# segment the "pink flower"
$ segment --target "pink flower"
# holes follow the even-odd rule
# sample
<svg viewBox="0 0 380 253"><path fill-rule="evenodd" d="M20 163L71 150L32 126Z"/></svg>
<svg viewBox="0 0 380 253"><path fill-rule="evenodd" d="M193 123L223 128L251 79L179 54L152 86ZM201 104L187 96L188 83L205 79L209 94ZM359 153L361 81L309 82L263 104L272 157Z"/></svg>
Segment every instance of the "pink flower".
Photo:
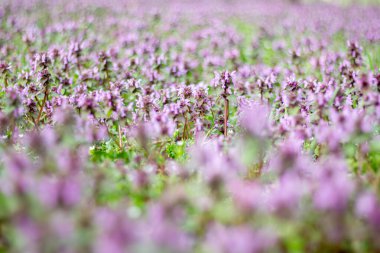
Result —
<svg viewBox="0 0 380 253"><path fill-rule="evenodd" d="M264 231L255 231L246 226L232 227L228 228L223 226L219 224L215 224L209 228L206 238L206 245L209 252L220 253L218 252L229 253L257 253L269 251L271 247L275 242L275 236L268 233Z"/></svg>
<svg viewBox="0 0 380 253"><path fill-rule="evenodd" d="M244 104L240 108L239 121L241 126L247 130L251 135L258 137L262 137L267 136L270 132L269 123L270 125L270 109L268 105L261 103L253 101L248 101L248 103Z"/></svg>
<svg viewBox="0 0 380 253"><path fill-rule="evenodd" d="M362 194L361 194L358 199L356 203L356 212L358 216L367 220L370 225L374 227L378 230L380 231L380 203L376 196L372 193L370 192L366 192Z"/></svg>

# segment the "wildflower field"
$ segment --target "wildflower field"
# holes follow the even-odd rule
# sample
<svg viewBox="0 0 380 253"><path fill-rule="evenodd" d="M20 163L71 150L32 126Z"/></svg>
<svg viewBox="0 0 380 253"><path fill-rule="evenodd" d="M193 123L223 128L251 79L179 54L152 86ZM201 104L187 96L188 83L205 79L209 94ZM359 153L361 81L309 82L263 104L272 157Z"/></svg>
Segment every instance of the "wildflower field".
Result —
<svg viewBox="0 0 380 253"><path fill-rule="evenodd" d="M0 0L0 253L187 253L275 253L279 252L302 253L347 252L370 253L380 252L380 4L375 0L347 2L218 0L107 0Z"/></svg>

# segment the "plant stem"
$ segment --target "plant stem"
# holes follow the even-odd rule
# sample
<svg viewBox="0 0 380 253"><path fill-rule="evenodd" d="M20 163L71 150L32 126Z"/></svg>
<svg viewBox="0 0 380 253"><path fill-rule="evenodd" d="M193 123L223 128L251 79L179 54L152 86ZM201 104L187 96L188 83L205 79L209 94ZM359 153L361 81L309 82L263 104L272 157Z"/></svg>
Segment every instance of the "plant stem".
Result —
<svg viewBox="0 0 380 253"><path fill-rule="evenodd" d="M37 102L37 103L41 108L42 105L40 101L36 95L35 98Z"/></svg>
<svg viewBox="0 0 380 253"><path fill-rule="evenodd" d="M227 128L229 113L229 101L226 97L224 100L225 104L224 102L224 136L227 137Z"/></svg>
<svg viewBox="0 0 380 253"><path fill-rule="evenodd" d="M187 138L186 132L187 128L187 125L188 121L186 116L183 117L185 117L185 121L184 126L182 138L184 140L186 138Z"/></svg>
<svg viewBox="0 0 380 253"><path fill-rule="evenodd" d="M122 151L123 149L122 140L121 129L120 124L118 124L118 131L119 143L119 147Z"/></svg>
<svg viewBox="0 0 380 253"><path fill-rule="evenodd" d="M77 62L77 66L79 74L81 74L81 69L80 60L78 56Z"/></svg>
<svg viewBox="0 0 380 253"><path fill-rule="evenodd" d="M44 97L39 111L38 116L36 120L36 125L37 127L39 123L41 118L43 109L46 103L48 96L48 87L46 87L44 93Z"/></svg>
<svg viewBox="0 0 380 253"><path fill-rule="evenodd" d="M32 115L28 115L27 113L26 117L31 121L32 124L33 122L34 127L37 128L39 127L36 125L36 121Z"/></svg>
<svg viewBox="0 0 380 253"><path fill-rule="evenodd" d="M108 71L105 71L105 78L104 82L106 83L104 83L106 88L107 87L109 86L109 76Z"/></svg>

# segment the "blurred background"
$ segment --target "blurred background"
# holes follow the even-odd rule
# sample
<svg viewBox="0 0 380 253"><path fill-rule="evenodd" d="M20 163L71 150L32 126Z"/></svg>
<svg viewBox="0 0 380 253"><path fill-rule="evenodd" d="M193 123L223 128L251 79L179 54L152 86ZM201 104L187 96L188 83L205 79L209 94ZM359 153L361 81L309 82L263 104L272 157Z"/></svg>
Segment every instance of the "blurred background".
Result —
<svg viewBox="0 0 380 253"><path fill-rule="evenodd" d="M362 5L373 5L380 4L380 0L300 0L298 1L300 2L322 2L334 4L345 5L359 4ZM297 1L299 0L294 0L292 1Z"/></svg>

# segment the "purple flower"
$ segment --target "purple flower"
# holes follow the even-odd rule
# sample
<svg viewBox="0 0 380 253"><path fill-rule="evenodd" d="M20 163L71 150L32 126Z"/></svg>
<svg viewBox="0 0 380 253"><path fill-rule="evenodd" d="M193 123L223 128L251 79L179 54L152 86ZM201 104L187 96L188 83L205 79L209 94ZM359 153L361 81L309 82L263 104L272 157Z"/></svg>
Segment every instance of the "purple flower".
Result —
<svg viewBox="0 0 380 253"><path fill-rule="evenodd" d="M196 146L193 147L191 151L192 158L194 159L191 164L193 169L195 167L205 181L207 183L214 189L218 189L225 182L232 180L237 176L239 172L243 170L240 163L236 160L231 157L222 153L218 144L216 141L202 142L201 136Z"/></svg>
<svg viewBox="0 0 380 253"><path fill-rule="evenodd" d="M187 235L183 232L168 218L164 208L160 204L154 205L149 208L147 219L147 222L143 228L141 232L145 233L143 237L147 245L148 244L152 243L159 249L166 250L170 252L190 252L192 248L193 243L191 237Z"/></svg>
<svg viewBox="0 0 380 253"><path fill-rule="evenodd" d="M4 62L0 62L0 75L5 75L9 74L11 69L12 69L12 66L8 63Z"/></svg>
<svg viewBox="0 0 380 253"><path fill-rule="evenodd" d="M243 210L248 212L253 211L257 209L262 207L264 198L263 193L261 186L255 183L251 182L247 182L240 180L234 180L228 184L228 188L236 205Z"/></svg>
<svg viewBox="0 0 380 253"><path fill-rule="evenodd" d="M226 98L233 93L232 92L231 90L233 85L233 79L235 72L235 71L230 73L229 71L224 71L221 73L215 72L215 78L213 79L213 83L215 87L220 87L222 91L222 95L225 99Z"/></svg>
<svg viewBox="0 0 380 253"><path fill-rule="evenodd" d="M269 250L274 245L275 241L275 236L268 233L264 231L253 231L248 227L244 226L227 228L219 224L215 224L208 230L206 240L206 247L208 250L208 252L212 252L237 253L244 253L248 252L255 253L265 252Z"/></svg>
<svg viewBox="0 0 380 253"><path fill-rule="evenodd" d="M247 101L247 104L241 104L239 117L240 125L244 127L252 136L263 137L268 135L270 131L269 127L270 123L270 109L268 105L253 101Z"/></svg>
<svg viewBox="0 0 380 253"><path fill-rule="evenodd" d="M95 243L93 244L94 248L93 247L94 252L100 253L104 253L111 252L120 253L128 251L128 248L132 246L135 240L136 236L136 230L132 223L121 213L117 212L107 209L99 209L96 213L95 218L95 222L98 233Z"/></svg>
<svg viewBox="0 0 380 253"><path fill-rule="evenodd" d="M315 190L313 201L316 208L323 210L342 212L347 208L351 195L355 189L355 185L353 181L349 178L347 174L347 170L346 166L344 162L338 158L331 157L324 163L323 163L319 169L318 174L319 183Z"/></svg>
<svg viewBox="0 0 380 253"><path fill-rule="evenodd" d="M289 174L284 176L280 179L279 183L274 186L270 191L268 196L267 196L269 208L275 212L281 215L281 214L286 215L290 212L297 211L301 205L301 201L302 197L308 193L308 188L307 181L304 181L294 175Z"/></svg>
<svg viewBox="0 0 380 253"><path fill-rule="evenodd" d="M362 194L361 194L357 200L356 203L356 212L359 217L366 219L369 224L377 230L380 231L380 203L376 196L372 193L370 192L366 192Z"/></svg>

